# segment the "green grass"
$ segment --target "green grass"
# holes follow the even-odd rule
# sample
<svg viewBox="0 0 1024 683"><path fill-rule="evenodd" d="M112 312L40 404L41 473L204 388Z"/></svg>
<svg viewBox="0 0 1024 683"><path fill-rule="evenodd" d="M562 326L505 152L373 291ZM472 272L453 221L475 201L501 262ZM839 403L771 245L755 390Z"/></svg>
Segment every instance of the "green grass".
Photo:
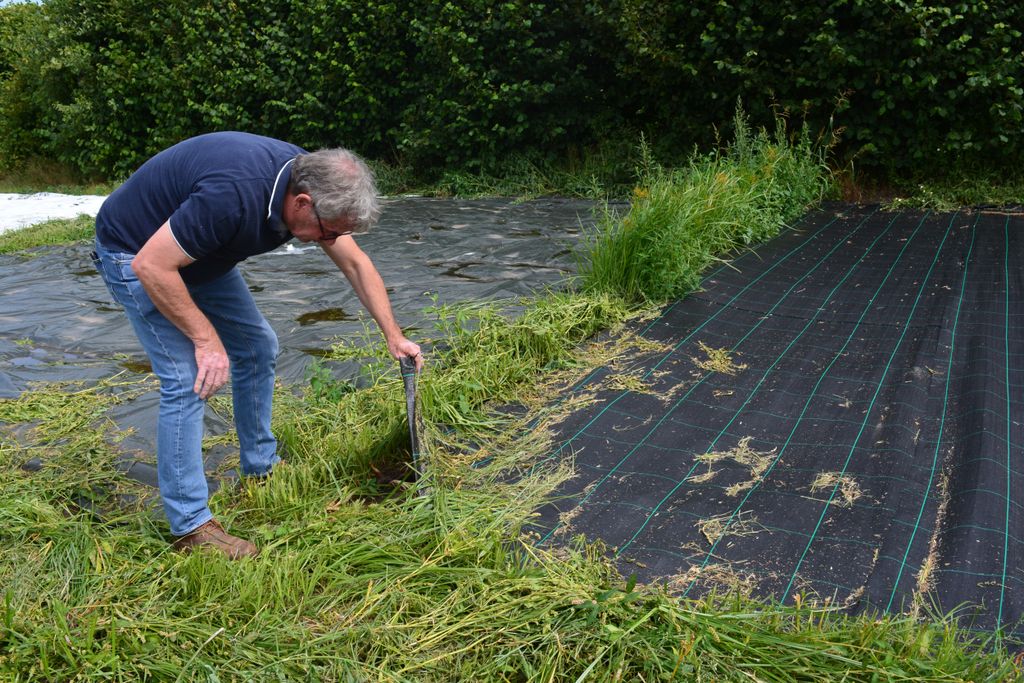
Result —
<svg viewBox="0 0 1024 683"><path fill-rule="evenodd" d="M94 219L87 215L82 215L76 218L52 220L27 227L8 231L0 234L0 254L15 253L42 246L55 246L94 239L95 227Z"/></svg>
<svg viewBox="0 0 1024 683"><path fill-rule="evenodd" d="M829 195L830 199L859 203L879 203L889 210L900 210L908 208L926 209L938 212L947 212L966 207L1021 207L1024 203L1024 172L1019 168L1001 169L954 163L947 168L935 169L922 169L913 176L894 176L877 173L873 175L857 173L851 165L834 174L836 181Z"/></svg>
<svg viewBox="0 0 1024 683"><path fill-rule="evenodd" d="M208 554L184 556L169 551L166 523L140 501L149 491L117 474L114 465L120 432L105 418L107 406L153 388L151 379L37 387L16 400L0 401L0 680L9 681L793 681L1004 681L1020 675L998 638L975 640L948 615L853 617L805 595L787 608L731 594L684 601L660 587L638 585L618 575L604 547L579 538L539 549L528 527L534 511L571 472L571 462L548 463L553 426L579 404L560 405L550 399L593 367L628 362L650 345L619 328L668 289L634 288L635 276L583 280L583 291L540 292L533 299L437 308L429 365L421 380L429 496L415 496L413 484L393 491L376 484L374 469L408 460L402 385L394 361L383 358L380 345L337 344L332 357L369 356L358 391L314 369L309 386L279 389L273 426L290 461L267 482L219 490L210 501L216 517L263 549L260 557L233 563ZM646 172L650 205L638 202L622 222L678 217L684 200L726 207L703 225L723 229L686 232L697 255L673 279L685 287L709 258L725 258L737 247L773 234L797 204L812 201L824 178L787 170L793 149L762 135L752 135L723 157L697 160L687 173ZM622 233L609 219L595 243ZM33 474L19 467L36 456L46 465ZM819 159L808 148L805 163L818 168ZM593 337L603 329L613 333L598 343ZM496 411L511 402L526 410ZM672 210L659 209L654 198L663 198Z"/></svg>

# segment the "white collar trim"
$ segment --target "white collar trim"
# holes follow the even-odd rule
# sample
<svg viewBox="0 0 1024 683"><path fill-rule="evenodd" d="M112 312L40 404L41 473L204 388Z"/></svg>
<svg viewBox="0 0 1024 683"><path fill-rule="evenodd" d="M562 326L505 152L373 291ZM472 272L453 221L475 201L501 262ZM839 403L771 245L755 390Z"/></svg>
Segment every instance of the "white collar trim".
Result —
<svg viewBox="0 0 1024 683"><path fill-rule="evenodd" d="M293 158L284 164L278 172L274 182L272 193L268 205L268 209L267 218L270 219L272 212L272 207L280 179L284 171L295 159Z"/></svg>

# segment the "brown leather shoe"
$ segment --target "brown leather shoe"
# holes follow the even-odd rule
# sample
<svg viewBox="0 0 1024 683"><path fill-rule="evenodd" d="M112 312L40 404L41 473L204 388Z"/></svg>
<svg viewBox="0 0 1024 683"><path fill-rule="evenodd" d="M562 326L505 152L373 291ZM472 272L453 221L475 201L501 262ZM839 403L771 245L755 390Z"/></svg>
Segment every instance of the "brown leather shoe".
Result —
<svg viewBox="0 0 1024 683"><path fill-rule="evenodd" d="M250 542L227 533L216 520L211 520L188 534L176 539L172 545L175 549L186 553L198 548L211 548L223 553L230 559L234 560L244 557L256 557L259 553L258 548Z"/></svg>

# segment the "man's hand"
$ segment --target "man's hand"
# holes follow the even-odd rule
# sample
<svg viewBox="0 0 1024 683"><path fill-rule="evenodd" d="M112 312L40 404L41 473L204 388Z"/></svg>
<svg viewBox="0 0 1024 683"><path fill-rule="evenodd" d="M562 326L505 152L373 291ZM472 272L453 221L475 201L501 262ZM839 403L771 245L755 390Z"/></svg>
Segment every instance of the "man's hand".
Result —
<svg viewBox="0 0 1024 683"><path fill-rule="evenodd" d="M388 350L394 358L408 357L413 358L416 364L417 372L421 372L424 364L422 353L419 346L405 337L401 337L393 341L388 339Z"/></svg>
<svg viewBox="0 0 1024 683"><path fill-rule="evenodd" d="M227 354L220 339L215 337L211 340L195 342L195 356L197 367L196 381L193 390L205 401L227 382L230 364Z"/></svg>

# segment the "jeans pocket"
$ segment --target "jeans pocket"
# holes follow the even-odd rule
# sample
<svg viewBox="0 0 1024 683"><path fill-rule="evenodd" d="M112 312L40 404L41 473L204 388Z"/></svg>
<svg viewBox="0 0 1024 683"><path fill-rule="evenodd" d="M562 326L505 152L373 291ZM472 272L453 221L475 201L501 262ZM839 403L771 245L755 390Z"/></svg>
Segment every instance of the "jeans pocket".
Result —
<svg viewBox="0 0 1024 683"><path fill-rule="evenodd" d="M108 272L121 283L131 283L139 281L131 265L136 255L128 253L112 252L107 255L107 264Z"/></svg>
<svg viewBox="0 0 1024 683"><path fill-rule="evenodd" d="M119 272L121 280L126 283L139 281L132 267L132 260L118 260L114 262Z"/></svg>

